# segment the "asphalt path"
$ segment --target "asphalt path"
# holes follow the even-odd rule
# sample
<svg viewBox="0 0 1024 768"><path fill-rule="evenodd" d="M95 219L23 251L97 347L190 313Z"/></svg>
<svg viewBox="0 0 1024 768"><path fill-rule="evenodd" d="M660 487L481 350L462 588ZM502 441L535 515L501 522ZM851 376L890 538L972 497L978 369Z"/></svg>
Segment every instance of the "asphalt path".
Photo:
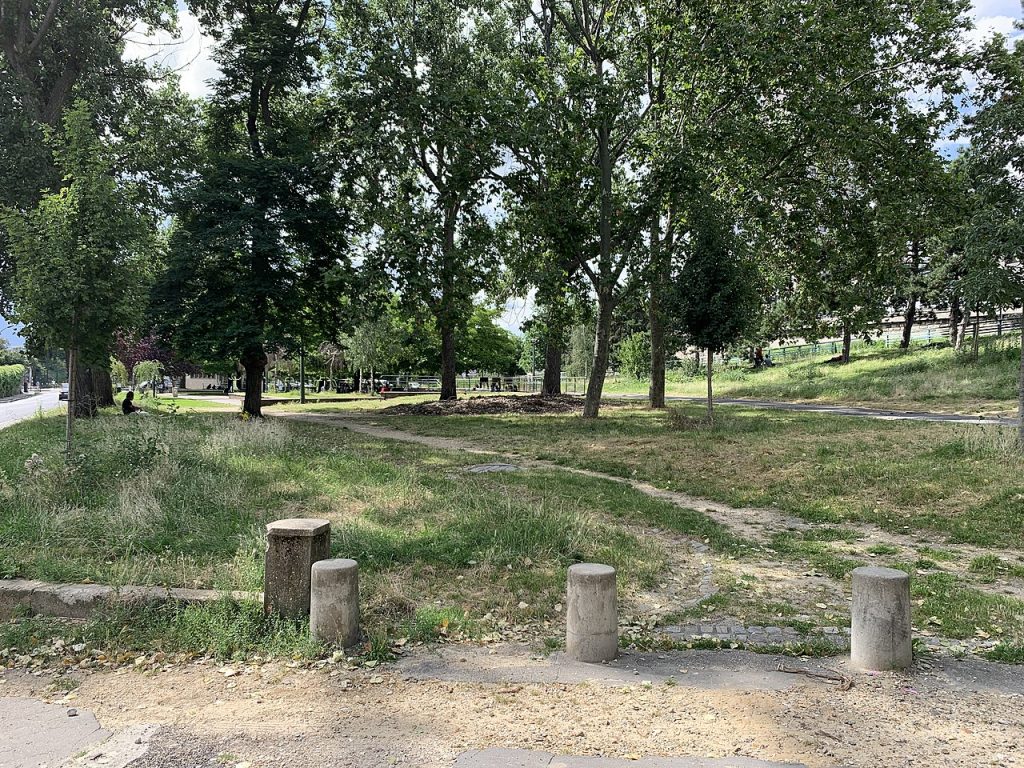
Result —
<svg viewBox="0 0 1024 768"><path fill-rule="evenodd" d="M36 415L40 410L44 411L56 408L59 404L59 391L56 389L44 390L39 394L21 398L0 400L0 429L7 427Z"/></svg>

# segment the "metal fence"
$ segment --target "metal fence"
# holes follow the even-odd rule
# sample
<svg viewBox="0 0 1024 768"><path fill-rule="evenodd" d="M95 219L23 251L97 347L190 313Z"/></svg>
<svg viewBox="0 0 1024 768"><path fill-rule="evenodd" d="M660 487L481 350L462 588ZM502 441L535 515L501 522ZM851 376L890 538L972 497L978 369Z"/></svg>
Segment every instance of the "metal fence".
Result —
<svg viewBox="0 0 1024 768"><path fill-rule="evenodd" d="M842 351L842 340L830 340L821 342L782 346L766 350L775 362L790 361L829 354L838 356ZM1022 323L1022 315L1016 314L993 319L983 319L978 325L979 336L1000 336L1006 333L1020 330ZM923 324L911 333L911 341L925 344L950 342L949 325ZM867 340L861 337L852 339L851 348L872 347L880 345L884 348L899 346L904 335L900 332L887 332ZM972 338L974 331L974 322L970 321L966 328L966 338Z"/></svg>

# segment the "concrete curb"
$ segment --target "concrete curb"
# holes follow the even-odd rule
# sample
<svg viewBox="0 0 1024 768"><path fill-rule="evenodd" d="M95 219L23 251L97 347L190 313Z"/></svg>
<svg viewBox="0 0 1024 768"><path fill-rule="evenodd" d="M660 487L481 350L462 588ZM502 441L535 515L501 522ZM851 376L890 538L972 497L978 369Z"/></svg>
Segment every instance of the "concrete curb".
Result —
<svg viewBox="0 0 1024 768"><path fill-rule="evenodd" d="M76 619L86 619L102 608L114 604L159 604L171 602L192 603L211 603L227 597L239 601L262 601L262 594L254 592L236 592L140 586L126 586L118 588L96 584L54 584L35 580L11 579L0 581L0 620L10 620L26 607L31 615Z"/></svg>

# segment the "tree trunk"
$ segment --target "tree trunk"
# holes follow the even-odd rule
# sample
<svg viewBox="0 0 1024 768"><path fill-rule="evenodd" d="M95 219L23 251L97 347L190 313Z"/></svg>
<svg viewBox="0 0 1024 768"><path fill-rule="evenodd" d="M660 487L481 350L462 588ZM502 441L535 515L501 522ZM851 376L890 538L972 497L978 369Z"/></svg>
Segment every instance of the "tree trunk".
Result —
<svg viewBox="0 0 1024 768"><path fill-rule="evenodd" d="M899 346L904 349L908 349L911 341L912 332L916 318L918 299L916 294L911 294L904 319L902 338Z"/></svg>
<svg viewBox="0 0 1024 768"><path fill-rule="evenodd" d="M707 412L706 416L708 424L713 424L714 415L713 412L713 350L708 347L707 354Z"/></svg>
<svg viewBox="0 0 1024 768"><path fill-rule="evenodd" d="M1018 432L1018 441L1021 449L1024 450L1024 331L1022 331L1021 338L1021 352L1018 379L1018 419L1019 423Z"/></svg>
<svg viewBox="0 0 1024 768"><path fill-rule="evenodd" d="M916 318L918 299L916 292L917 279L920 269L920 260L921 254L920 241L916 239L911 242L911 290L904 321L903 334L900 347L904 349L909 348L913 328Z"/></svg>
<svg viewBox="0 0 1024 768"><path fill-rule="evenodd" d="M657 304L657 290L653 285L651 291L649 319L650 323L651 358L651 379L649 391L649 406L654 409L662 409L666 407L665 393L666 381L666 346L664 325L660 310Z"/></svg>
<svg viewBox="0 0 1024 768"><path fill-rule="evenodd" d="M593 365L590 375L585 400L583 418L596 418L599 413L603 387L608 365L613 305L610 289L598 293L598 314Z"/></svg>
<svg viewBox="0 0 1024 768"><path fill-rule="evenodd" d="M246 374L244 399L243 404L243 413L252 418L262 418L262 381L268 360L265 350L260 346L255 346L245 351L242 362Z"/></svg>
<svg viewBox="0 0 1024 768"><path fill-rule="evenodd" d="M442 347L441 354L442 360L440 401L457 400L456 375L456 356L454 330L447 321L441 326L441 337Z"/></svg>
<svg viewBox="0 0 1024 768"><path fill-rule="evenodd" d="M974 316L973 338L972 347L972 360L977 361L979 357L979 343L980 321L980 310L976 306Z"/></svg>
<svg viewBox="0 0 1024 768"><path fill-rule="evenodd" d="M953 296L950 307L949 325L950 339L950 343L955 349L959 349L959 330L961 318L960 300L958 296Z"/></svg>
<svg viewBox="0 0 1024 768"><path fill-rule="evenodd" d="M76 369L74 385L77 389L74 405L75 418L94 418L97 414L97 405L93 383L92 368L76 360ZM70 406L70 393L69 395L69 408Z"/></svg>
<svg viewBox="0 0 1024 768"><path fill-rule="evenodd" d="M300 371L299 375L300 381L300 404L305 404L306 402L305 362L305 355L304 348L300 339L299 360L299 367Z"/></svg>
<svg viewBox="0 0 1024 768"><path fill-rule="evenodd" d="M962 313L962 319L958 331L957 341L955 345L956 351L960 352L963 346L966 336L968 325L971 319L971 313L969 308Z"/></svg>
<svg viewBox="0 0 1024 768"><path fill-rule="evenodd" d="M665 326L661 303L662 287L668 283L668 264L661 247L661 237L659 217L655 217L652 223L650 235L651 259L652 268L650 277L649 314L651 357L649 404L652 409L662 409L666 407L665 395L666 351Z"/></svg>
<svg viewBox="0 0 1024 768"><path fill-rule="evenodd" d="M852 334L848 326L844 326L843 333L843 345L841 361L845 364L850 362L850 356L852 344Z"/></svg>
<svg viewBox="0 0 1024 768"><path fill-rule="evenodd" d="M110 372L108 368L96 365L91 367L92 377L92 388L96 405L100 408L107 407L114 407L116 404L113 395L113 384L111 379Z"/></svg>
<svg viewBox="0 0 1024 768"><path fill-rule="evenodd" d="M559 333L549 331L545 338L545 363L542 390L542 397L552 397L561 395L562 345Z"/></svg>
<svg viewBox="0 0 1024 768"><path fill-rule="evenodd" d="M65 460L70 463L73 449L73 431L75 415L75 404L78 396L77 385L77 362L78 352L74 347L68 349L67 362L69 387L65 431ZM1024 352L1022 352L1022 376L1024 376ZM1022 394L1022 408L1024 408L1024 394Z"/></svg>

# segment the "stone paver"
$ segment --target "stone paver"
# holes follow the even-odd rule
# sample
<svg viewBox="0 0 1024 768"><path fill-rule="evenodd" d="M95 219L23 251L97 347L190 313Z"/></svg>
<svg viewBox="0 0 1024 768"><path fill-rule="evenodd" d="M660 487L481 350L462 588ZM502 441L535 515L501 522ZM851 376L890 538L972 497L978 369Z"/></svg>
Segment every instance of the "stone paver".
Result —
<svg viewBox="0 0 1024 768"><path fill-rule="evenodd" d="M4 768L38 768L42 766L58 766L87 747L107 738L110 734L102 729L92 713L52 704L47 704L33 699L3 698L0 702L0 765Z"/></svg>

